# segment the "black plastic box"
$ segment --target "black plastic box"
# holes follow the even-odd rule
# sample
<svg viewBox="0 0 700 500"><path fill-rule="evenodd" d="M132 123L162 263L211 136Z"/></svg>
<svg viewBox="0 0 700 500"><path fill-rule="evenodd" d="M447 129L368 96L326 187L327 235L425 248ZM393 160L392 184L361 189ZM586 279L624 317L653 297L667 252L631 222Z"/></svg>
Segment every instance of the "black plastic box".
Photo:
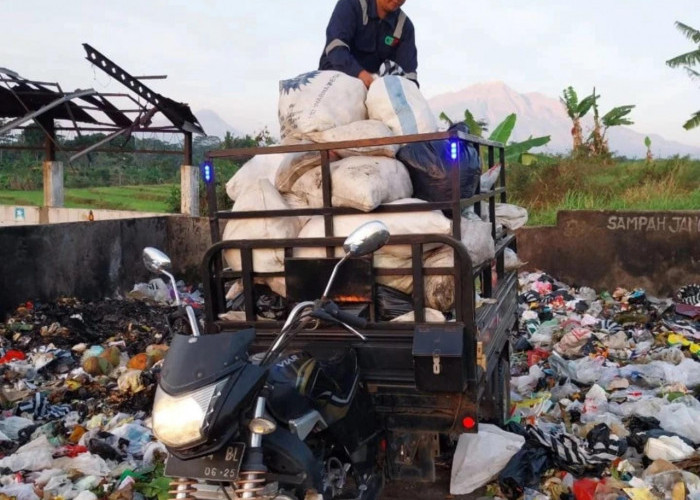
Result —
<svg viewBox="0 0 700 500"><path fill-rule="evenodd" d="M444 324L446 325L422 325L416 326L414 333L412 353L414 360L415 381L417 389L426 392L461 392L465 390L467 385L467 373L463 326Z"/></svg>

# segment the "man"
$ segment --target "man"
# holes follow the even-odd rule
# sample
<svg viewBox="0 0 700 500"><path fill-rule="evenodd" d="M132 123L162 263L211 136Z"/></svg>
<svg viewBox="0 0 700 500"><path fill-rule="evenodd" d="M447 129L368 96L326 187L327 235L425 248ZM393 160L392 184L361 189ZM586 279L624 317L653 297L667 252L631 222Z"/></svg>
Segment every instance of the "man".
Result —
<svg viewBox="0 0 700 500"><path fill-rule="evenodd" d="M319 70L337 70L361 79L368 89L374 78L372 73L378 73L382 64L392 62L399 66L403 76L417 83L417 53L415 42L414 25L401 9L406 0L339 0L333 12L326 31L326 46L320 60Z"/></svg>

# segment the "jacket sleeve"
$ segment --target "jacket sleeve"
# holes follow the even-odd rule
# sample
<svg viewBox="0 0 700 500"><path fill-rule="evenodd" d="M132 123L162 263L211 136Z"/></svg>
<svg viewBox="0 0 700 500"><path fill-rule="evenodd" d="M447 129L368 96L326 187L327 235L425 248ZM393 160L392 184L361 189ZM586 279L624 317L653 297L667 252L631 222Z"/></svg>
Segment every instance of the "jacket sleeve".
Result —
<svg viewBox="0 0 700 500"><path fill-rule="evenodd" d="M415 42L415 32L413 24L409 20L406 24L400 45L397 49L396 56L396 63L403 69L406 74L405 77L413 81L418 85L417 72L417 68L418 64L417 59L417 50Z"/></svg>
<svg viewBox="0 0 700 500"><path fill-rule="evenodd" d="M324 50L327 59L332 67L330 69L341 71L356 78L363 69L351 53L350 48L354 39L357 28L358 22L361 22L361 15L359 3L355 0L339 0L333 12L326 31L326 46Z"/></svg>

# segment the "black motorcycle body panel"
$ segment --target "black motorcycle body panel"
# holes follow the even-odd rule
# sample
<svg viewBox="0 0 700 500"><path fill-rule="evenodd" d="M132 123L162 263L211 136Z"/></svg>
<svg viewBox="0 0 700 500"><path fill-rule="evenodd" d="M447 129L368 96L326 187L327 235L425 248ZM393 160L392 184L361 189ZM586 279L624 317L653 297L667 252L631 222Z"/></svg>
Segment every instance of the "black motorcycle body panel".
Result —
<svg viewBox="0 0 700 500"><path fill-rule="evenodd" d="M247 354L248 348L255 338L255 329L247 329L234 332L227 332L197 336L175 334L164 361L160 382L160 386L168 393L172 395L177 395L190 392L215 382L240 369L247 363Z"/></svg>

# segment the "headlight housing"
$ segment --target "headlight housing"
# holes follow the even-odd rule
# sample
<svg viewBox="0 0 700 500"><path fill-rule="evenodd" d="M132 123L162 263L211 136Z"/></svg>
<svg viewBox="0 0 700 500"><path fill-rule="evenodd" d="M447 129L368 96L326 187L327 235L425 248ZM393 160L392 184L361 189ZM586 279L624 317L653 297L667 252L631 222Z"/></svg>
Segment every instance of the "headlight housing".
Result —
<svg viewBox="0 0 700 500"><path fill-rule="evenodd" d="M207 439L205 433L210 423L210 419L217 399L221 396L221 390L228 380L227 378L191 392L176 396L170 395L158 386L155 397L152 415L153 423L153 429L155 436L167 446L175 448L186 448L198 445Z"/></svg>

